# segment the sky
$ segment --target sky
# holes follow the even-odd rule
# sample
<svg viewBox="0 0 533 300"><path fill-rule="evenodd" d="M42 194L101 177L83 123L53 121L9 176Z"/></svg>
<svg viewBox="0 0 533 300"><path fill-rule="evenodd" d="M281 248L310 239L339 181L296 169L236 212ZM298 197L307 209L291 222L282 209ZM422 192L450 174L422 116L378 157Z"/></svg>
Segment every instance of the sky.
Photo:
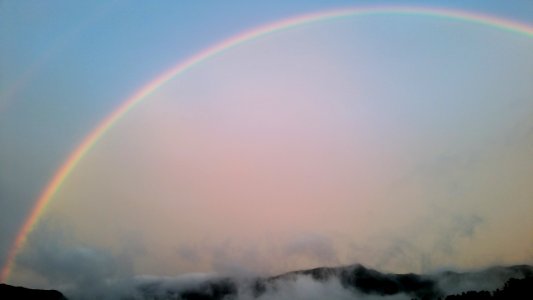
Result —
<svg viewBox="0 0 533 300"><path fill-rule="evenodd" d="M471 22L413 14L390 13L331 19L281 30L242 43L205 60L156 89L110 128L77 164L40 217L18 255L8 282L39 287L58 287L100 279L143 275L172 276L198 272L274 274L300 268L357 263L392 272L423 272L443 268L476 268L499 264L533 263L532 219L533 133L533 39L526 35ZM153 79L211 46L260 26L311 13L389 4L381 1L86 1L6 1L0 1L0 263L6 262L11 247L41 193L68 155L113 111ZM392 2L407 7L445 7L533 25L533 3L525 1L411 1ZM85 276L72 279L80 270Z"/></svg>

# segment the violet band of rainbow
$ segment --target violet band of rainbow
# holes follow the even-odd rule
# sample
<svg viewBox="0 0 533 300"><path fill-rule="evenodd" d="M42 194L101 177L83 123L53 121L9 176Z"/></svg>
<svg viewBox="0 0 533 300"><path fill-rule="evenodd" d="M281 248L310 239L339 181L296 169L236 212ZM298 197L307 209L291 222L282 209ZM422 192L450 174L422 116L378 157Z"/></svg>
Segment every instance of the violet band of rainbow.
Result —
<svg viewBox="0 0 533 300"><path fill-rule="evenodd" d="M474 23L522 35L533 38L533 26L484 14L443 8L379 6L377 7L351 8L302 15L249 30L223 41L192 56L158 76L146 85L136 91L133 95L123 102L91 131L67 158L57 170L40 194L28 216L25 220L9 250L6 260L0 274L0 282L6 282L9 278L15 264L16 257L25 244L28 236L36 225L55 194L60 190L61 186L78 164L97 142L123 117L145 99L149 95L170 80L204 61L221 54L235 47L266 35L311 23L330 20L367 15L413 15L455 20L463 22Z"/></svg>

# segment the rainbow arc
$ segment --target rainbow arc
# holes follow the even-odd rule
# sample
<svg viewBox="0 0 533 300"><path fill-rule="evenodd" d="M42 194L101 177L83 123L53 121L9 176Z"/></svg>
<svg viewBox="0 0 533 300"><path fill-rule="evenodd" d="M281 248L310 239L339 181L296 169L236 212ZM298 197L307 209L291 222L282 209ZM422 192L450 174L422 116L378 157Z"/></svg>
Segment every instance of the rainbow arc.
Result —
<svg viewBox="0 0 533 300"><path fill-rule="evenodd" d="M93 129L67 158L57 170L38 197L31 211L19 231L9 251L4 265L0 273L0 282L7 282L15 265L16 257L25 244L28 236L36 225L56 193L60 190L62 185L79 163L100 139L121 119L130 111L142 102L153 92L176 76L180 76L197 65L240 45L262 37L271 34L299 26L324 21L368 15L412 15L454 20L487 26L517 34L523 35L529 38L533 37L533 26L488 15L457 10L438 8L404 7L378 7L353 8L308 14L273 23L250 30L221 42L194 55L166 71L138 90L121 104Z"/></svg>

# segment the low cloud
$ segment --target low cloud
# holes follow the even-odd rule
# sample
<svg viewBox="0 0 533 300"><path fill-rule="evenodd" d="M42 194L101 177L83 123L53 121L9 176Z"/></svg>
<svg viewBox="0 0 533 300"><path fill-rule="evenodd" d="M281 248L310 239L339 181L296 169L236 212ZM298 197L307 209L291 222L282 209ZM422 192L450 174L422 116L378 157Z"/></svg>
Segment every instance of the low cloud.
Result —
<svg viewBox="0 0 533 300"><path fill-rule="evenodd" d="M307 257L315 261L319 261L328 264L338 264L338 260L336 254L332 241L328 237L317 234L306 234L295 238L286 245L285 250L285 254L288 256Z"/></svg>
<svg viewBox="0 0 533 300"><path fill-rule="evenodd" d="M245 250L240 261L232 254L231 242L216 250L212 262L216 273L187 274L174 277L144 276L134 276L132 259L143 252L142 244L132 242L127 253L115 253L84 246L66 231L44 224L30 238L28 245L17 259L17 267L45 280L41 288L52 288L60 290L70 299L216 299L223 300L320 299L342 300L349 299L375 300L380 299L434 299L468 291L494 291L502 288L510 278L523 278L533 275L533 266L495 267L479 271L462 273L450 271L442 271L419 275L415 274L394 274L382 272L359 265L329 268L325 267L291 272L276 276L263 276L250 271L246 266L261 264L257 249L250 248L248 255ZM298 257L306 257L318 261L330 261L334 266L336 259L332 241L320 235L309 234L295 238L279 253L288 260ZM441 238L449 242L457 239L471 238L481 220L478 216L465 216L454 219L454 227L449 236ZM392 261L402 257L424 257L416 247L405 241L396 243L390 253ZM180 256L193 258L197 255L202 255L201 246L179 248Z"/></svg>
<svg viewBox="0 0 533 300"><path fill-rule="evenodd" d="M41 225L37 232L33 232L28 239L28 244L16 259L17 267L23 269L25 275L38 280L44 287L58 289L66 293L69 298L78 299L91 299L108 297L115 289L122 289L123 283L116 285L120 278L127 278L132 276L132 266L131 253L121 253L117 254L101 249L84 246L76 241L73 235L64 229L60 229L52 225L46 223ZM135 251L139 248L131 247L131 251Z"/></svg>
<svg viewBox="0 0 533 300"><path fill-rule="evenodd" d="M521 279L533 275L533 266L495 267L470 273L444 272L423 275L409 274L392 274L384 273L358 265L344 267L330 268L319 268L292 272L272 277L226 277L214 274L191 274L173 277L138 276L126 281L117 281L108 287L109 298L102 294L102 299L223 299L227 300L322 299L342 300L349 299L375 300L380 299L396 300L405 299L436 299L468 291L494 291L502 288L509 279L514 278Z"/></svg>
<svg viewBox="0 0 533 300"><path fill-rule="evenodd" d="M448 255L454 254L454 244L457 244L458 240L463 239L472 239L474 236L477 228L483 223L483 219L479 216L474 214L469 215L459 214L454 216L453 216L448 224L445 224L444 229L440 235L439 233L439 239L437 240L435 245L437 250Z"/></svg>

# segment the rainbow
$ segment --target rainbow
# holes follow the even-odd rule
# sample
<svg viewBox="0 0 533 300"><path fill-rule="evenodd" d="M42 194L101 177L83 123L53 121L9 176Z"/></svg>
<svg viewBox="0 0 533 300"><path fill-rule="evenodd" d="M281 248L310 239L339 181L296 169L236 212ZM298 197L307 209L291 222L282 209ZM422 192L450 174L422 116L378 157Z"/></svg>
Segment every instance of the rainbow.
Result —
<svg viewBox="0 0 533 300"><path fill-rule="evenodd" d="M492 16L451 9L438 8L378 6L380 7L351 8L307 14L277 22L250 30L221 42L200 52L166 71L138 90L129 98L121 104L92 130L62 164L42 191L30 213L17 235L12 245L0 274L0 282L7 281L13 269L17 255L24 246L28 235L35 227L43 213L55 194L59 191L62 185L78 164L97 142L125 115L139 104L149 95L174 77L183 74L188 70L203 62L242 44L276 32L311 23L335 19L367 15L385 15L389 14L402 15L417 15L454 20L483 25L533 38L533 26Z"/></svg>

